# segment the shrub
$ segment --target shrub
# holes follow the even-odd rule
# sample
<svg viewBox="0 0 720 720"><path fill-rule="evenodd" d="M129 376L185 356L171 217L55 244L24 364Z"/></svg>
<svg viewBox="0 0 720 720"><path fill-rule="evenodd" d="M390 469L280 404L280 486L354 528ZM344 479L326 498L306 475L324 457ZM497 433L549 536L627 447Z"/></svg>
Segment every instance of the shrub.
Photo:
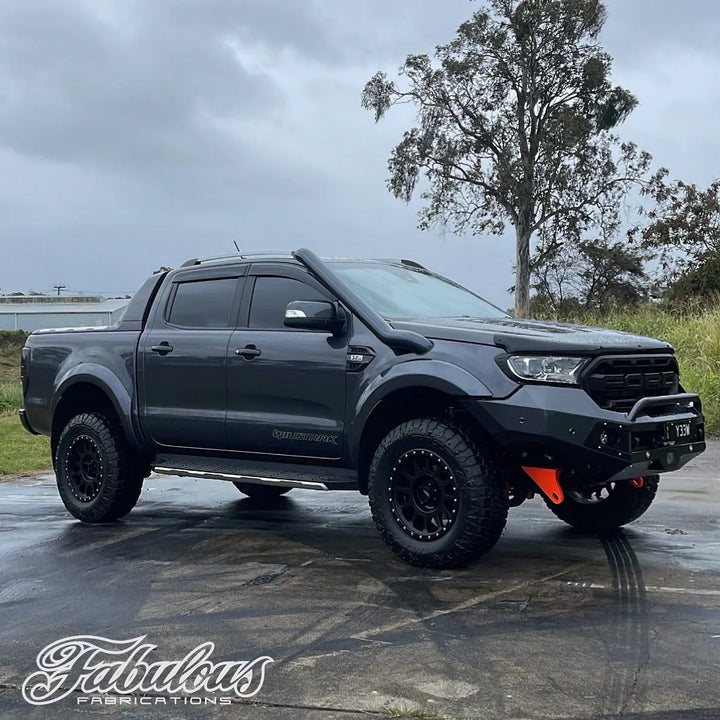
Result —
<svg viewBox="0 0 720 720"><path fill-rule="evenodd" d="M29 333L21 330L0 330L0 351L16 349L21 349L24 345Z"/></svg>
<svg viewBox="0 0 720 720"><path fill-rule="evenodd" d="M687 271L669 288L664 297L664 302L674 308L686 308L688 303L705 308L717 307L720 296L720 256L715 255L710 257L701 264Z"/></svg>

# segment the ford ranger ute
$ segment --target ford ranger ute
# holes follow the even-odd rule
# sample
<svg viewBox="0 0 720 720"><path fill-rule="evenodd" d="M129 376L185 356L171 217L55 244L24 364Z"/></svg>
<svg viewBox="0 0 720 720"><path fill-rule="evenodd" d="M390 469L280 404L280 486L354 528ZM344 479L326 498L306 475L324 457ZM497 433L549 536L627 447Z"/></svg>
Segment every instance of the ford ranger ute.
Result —
<svg viewBox="0 0 720 720"><path fill-rule="evenodd" d="M87 523L106 523L125 516L135 506L149 473L229 480L246 496L271 500L295 488L357 491L368 496L373 519L385 543L406 562L442 569L464 565L491 549L503 532L509 508L539 494L558 518L581 530L598 533L635 520L652 505L662 473L676 470L706 449L700 398L682 389L674 349L665 342L608 330L514 318L459 285L407 260L323 260L306 248L291 253L244 254L187 261L181 268L152 275L133 297L122 320L113 327L36 331L29 336L20 360L25 402L19 418L28 432L49 435L59 494L70 514Z"/></svg>

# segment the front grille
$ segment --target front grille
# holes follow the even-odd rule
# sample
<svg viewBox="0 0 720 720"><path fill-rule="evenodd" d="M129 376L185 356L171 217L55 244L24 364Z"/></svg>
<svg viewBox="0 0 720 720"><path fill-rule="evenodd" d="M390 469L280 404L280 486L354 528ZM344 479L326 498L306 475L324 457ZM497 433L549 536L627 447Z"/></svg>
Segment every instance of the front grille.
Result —
<svg viewBox="0 0 720 720"><path fill-rule="evenodd" d="M581 376L581 381L584 388L597 404L602 408L619 412L628 412L638 400L644 397L655 397L676 394L679 390L679 374L677 362L673 355L639 355L625 356L601 357L591 363Z"/></svg>

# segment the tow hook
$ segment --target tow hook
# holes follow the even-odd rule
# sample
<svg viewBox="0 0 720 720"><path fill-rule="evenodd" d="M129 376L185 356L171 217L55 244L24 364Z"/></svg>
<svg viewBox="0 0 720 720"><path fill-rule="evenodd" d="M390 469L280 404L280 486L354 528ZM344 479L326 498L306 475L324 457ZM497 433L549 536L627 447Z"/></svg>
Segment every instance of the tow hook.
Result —
<svg viewBox="0 0 720 720"><path fill-rule="evenodd" d="M521 466L523 469L553 504L561 504L564 500L564 494L559 482L560 469L541 468Z"/></svg>
<svg viewBox="0 0 720 720"><path fill-rule="evenodd" d="M638 478L633 478L629 480L630 484L634 487L637 488L641 488L645 485L643 477L636 477Z"/></svg>

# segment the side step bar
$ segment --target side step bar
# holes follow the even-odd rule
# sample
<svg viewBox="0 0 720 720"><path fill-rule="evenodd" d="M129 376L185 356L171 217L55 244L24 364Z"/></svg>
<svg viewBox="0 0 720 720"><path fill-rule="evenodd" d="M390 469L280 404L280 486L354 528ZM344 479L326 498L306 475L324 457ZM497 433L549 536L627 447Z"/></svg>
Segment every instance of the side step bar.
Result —
<svg viewBox="0 0 720 720"><path fill-rule="evenodd" d="M160 466L153 466L152 470L158 474L173 475L203 479L215 479L261 485L271 485L281 487L321 490L329 489L323 482L304 480L297 480L282 478L275 478L226 473Z"/></svg>

